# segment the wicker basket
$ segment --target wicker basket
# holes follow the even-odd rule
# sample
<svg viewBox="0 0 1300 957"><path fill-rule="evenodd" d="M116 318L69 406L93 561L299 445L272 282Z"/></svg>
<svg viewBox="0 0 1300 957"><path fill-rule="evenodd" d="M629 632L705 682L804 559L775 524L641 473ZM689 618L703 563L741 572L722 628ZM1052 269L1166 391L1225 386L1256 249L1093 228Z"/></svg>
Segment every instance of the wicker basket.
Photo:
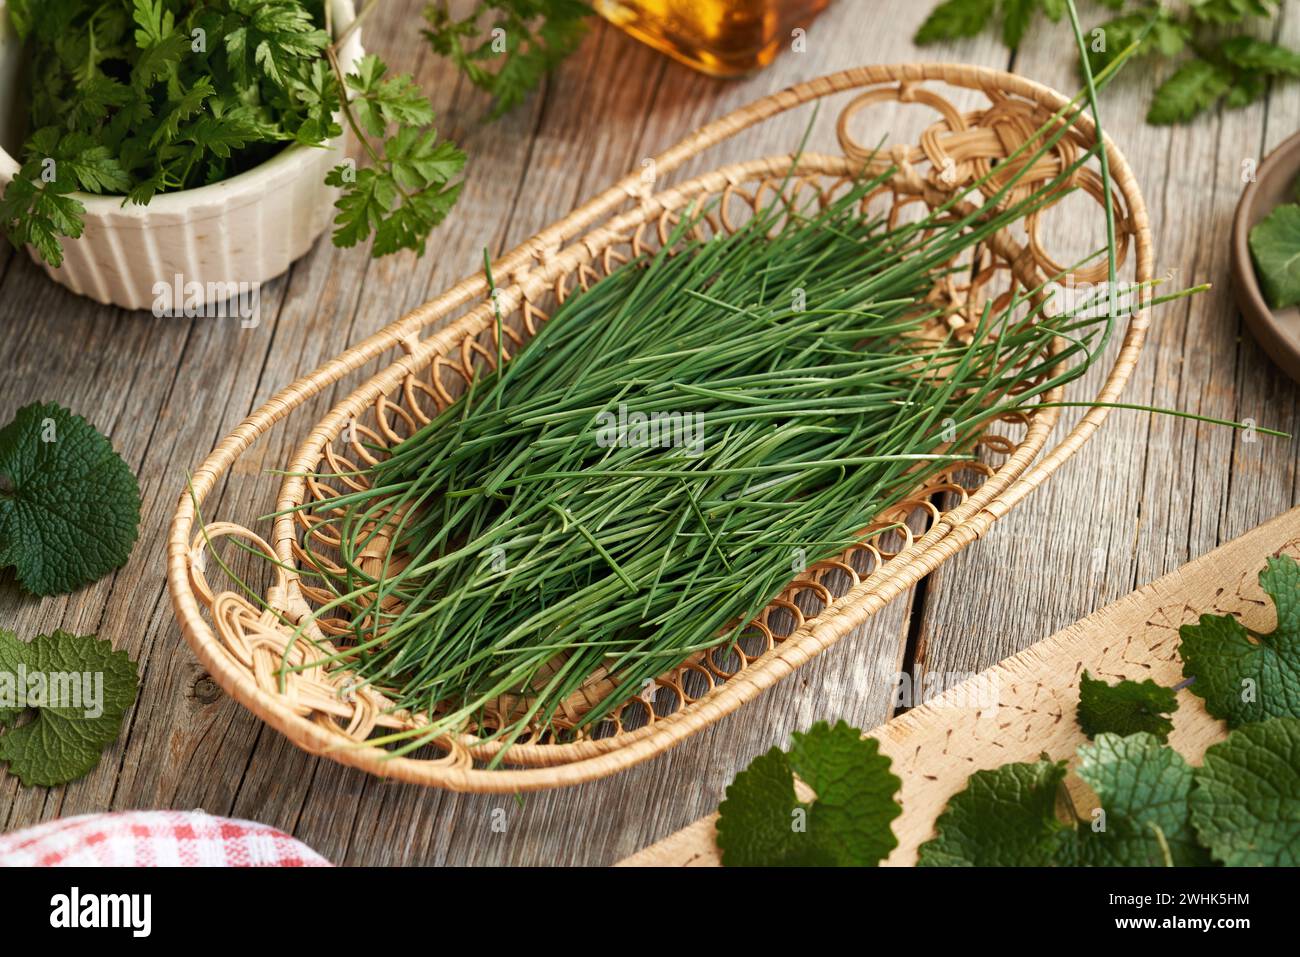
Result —
<svg viewBox="0 0 1300 957"><path fill-rule="evenodd" d="M725 715L829 646L980 535L1060 466L1099 426L1108 409L1094 406L1049 450L1057 409L1043 408L988 430L981 467L941 475L880 519L882 525L904 521L910 530L865 542L798 575L735 645L694 657L644 689L629 689L629 700L593 730L569 734L546 728L509 749L508 766L486 767L498 747L466 734L412 755L393 757L371 740L424 722L425 716L398 712L373 688L352 689L346 672L320 664L334 632L327 618L308 626L313 642L293 641L288 659L303 669L279 676L293 622L311 613L314 593L297 574L307 537L323 535L302 512L281 515L268 538L205 513L206 528L195 527L203 502L252 444L300 405L386 352L393 358L302 436L272 504L269 492L257 515L328 497L355 480L346 473L422 425L454 399L474 375L497 361L496 307L506 315L504 355L523 345L555 304L642 250L664 243L684 207L703 196L719 200L700 230L730 230L777 189L811 191L824 200L869 164L889 162L899 170L876 201L900 217L912 203L937 205L1011 153L1068 101L1062 95L1018 76L969 66L914 64L860 68L817 79L764 98L709 125L654 159L654 170L664 175L719 142L785 111L843 93L851 97L838 117L839 154L802 153L790 181L791 153L726 166L657 192L635 172L495 263L496 303L483 273L471 277L278 393L223 441L195 473L179 504L169 538L168 581L184 636L216 681L240 702L306 750L381 776L464 791L517 792L573 784L610 774L652 757ZM1041 212L984 244L965 284L946 278L932 296L950 307L949 325L961 327L988 302L1040 284L1062 270L1040 244ZM1153 277L1147 212L1126 161L1108 145L1118 244L1125 279L1146 283ZM886 101L923 104L939 114L915 145L897 145L879 153L855 141L849 126L860 109ZM261 604L240 591L212 588L207 549L228 535L276 560ZM1145 311L1130 317L1099 388L1072 399L1114 403L1136 361L1148 322ZM1095 127L1082 116L1016 189L1049 180L1090 146ZM612 679L593 674L589 689L564 705L570 725ZM944 87L978 91L987 103L962 113L949 102ZM1101 204L1101 179L1087 166L1076 173L1074 185ZM1094 283L1107 276L1104 262L1077 271L1075 279Z"/></svg>

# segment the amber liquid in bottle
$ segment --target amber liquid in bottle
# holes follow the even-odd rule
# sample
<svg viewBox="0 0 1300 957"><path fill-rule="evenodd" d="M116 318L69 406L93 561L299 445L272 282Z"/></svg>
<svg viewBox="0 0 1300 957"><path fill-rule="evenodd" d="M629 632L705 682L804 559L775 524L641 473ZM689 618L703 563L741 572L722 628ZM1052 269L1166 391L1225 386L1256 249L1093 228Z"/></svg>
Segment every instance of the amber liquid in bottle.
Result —
<svg viewBox="0 0 1300 957"><path fill-rule="evenodd" d="M610 22L642 41L705 73L726 78L743 75L768 66L781 51L792 45L794 28L804 27L829 4L829 0L593 0L595 9Z"/></svg>

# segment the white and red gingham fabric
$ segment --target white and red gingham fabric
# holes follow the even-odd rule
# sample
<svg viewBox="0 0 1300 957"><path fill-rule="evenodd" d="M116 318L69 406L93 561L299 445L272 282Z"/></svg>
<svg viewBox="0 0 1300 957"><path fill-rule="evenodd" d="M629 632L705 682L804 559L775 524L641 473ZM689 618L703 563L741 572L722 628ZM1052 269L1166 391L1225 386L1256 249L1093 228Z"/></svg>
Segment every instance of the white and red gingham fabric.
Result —
<svg viewBox="0 0 1300 957"><path fill-rule="evenodd" d="M32 866L205 867L300 867L329 866L329 862L300 842L276 829L254 822L210 816L201 811L132 811L87 815L57 820L0 837L0 867Z"/></svg>

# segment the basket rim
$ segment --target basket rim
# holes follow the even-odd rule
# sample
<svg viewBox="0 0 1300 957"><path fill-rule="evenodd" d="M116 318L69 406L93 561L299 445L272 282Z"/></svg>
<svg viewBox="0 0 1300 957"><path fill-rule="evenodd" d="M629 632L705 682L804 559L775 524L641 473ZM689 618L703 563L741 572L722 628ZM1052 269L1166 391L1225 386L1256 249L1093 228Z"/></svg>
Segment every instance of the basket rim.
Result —
<svg viewBox="0 0 1300 957"><path fill-rule="evenodd" d="M185 638L214 679L234 698L303 749L377 775L461 791L508 793L576 784L614 773L653 757L740 706L839 639L948 558L972 542L1057 469L1098 428L1110 409L1093 405L1061 441L1034 463L1042 448L1037 444L998 493L982 498L978 495L944 514L918 541L916 551L887 563L871 580L871 591L856 595L866 582L845 593L801 634L795 633L735 677L718 686L690 707L656 720L641 737L563 765L480 771L464 762L431 762L396 756L364 743L341 745L338 733L299 714L280 697L261 690L249 670L235 664L204 618L189 579L193 530L199 507L232 464L253 443L298 406L381 352L400 345L408 351L390 366L412 365L470 314L420 342L413 338L426 324L488 292L481 271L281 390L226 437L195 472L180 499L168 540L167 578L173 606ZM857 68L811 80L756 101L704 127L654 159L665 172L744 129L781 112L825 96L872 85L940 81L954 86L1014 93L1055 112L1070 100L1048 86L1002 71L958 64L914 63ZM494 264L494 272L516 279L533 264L546 264L565 243L631 198L650 198L638 172L629 175L563 219L533 236ZM1151 280L1152 244L1147 209L1126 158L1106 137L1113 187L1126 203L1135 244L1135 275L1139 282ZM1121 348L1093 402L1114 402L1135 366L1150 319L1145 308L1129 316ZM1092 121L1082 112L1074 123L1085 136L1096 136ZM314 427L304 445L323 437L324 419Z"/></svg>

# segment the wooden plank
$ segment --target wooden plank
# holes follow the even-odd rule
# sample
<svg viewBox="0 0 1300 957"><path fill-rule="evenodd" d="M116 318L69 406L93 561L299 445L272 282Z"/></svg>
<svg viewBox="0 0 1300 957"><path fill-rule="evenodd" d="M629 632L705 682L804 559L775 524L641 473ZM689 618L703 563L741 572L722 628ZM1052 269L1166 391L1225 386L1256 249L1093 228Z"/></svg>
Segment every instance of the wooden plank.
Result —
<svg viewBox="0 0 1300 957"><path fill-rule="evenodd" d="M60 790L22 792L11 778L0 778L0 819L7 830L70 813L129 807L195 807L252 817L290 830L334 859L351 863L607 863L689 822L715 806L736 768L816 719L842 717L867 726L889 716L890 680L904 660L910 626L919 629L923 664L941 670L971 670L989 664L1134 583L1293 501L1296 464L1271 446L1197 439L1151 477L1131 464L1137 451L1160 459L1177 432L1150 433L1138 415L1112 421L1085 455L1120 425L1119 445L1069 465L1071 480L1050 502L1040 493L978 546L930 583L924 618L912 623L908 600L901 600L796 676L673 752L614 779L524 801L459 796L383 782L300 753L215 689L180 639L162 588L162 538L184 475L228 429L275 390L479 266L483 247L498 251L533 233L646 157L728 110L797 81L860 63L947 58L1004 67L1008 57L994 36L918 52L909 39L931 4L907 5L875 20L842 2L813 24L805 53L785 52L772 68L738 83L703 78L601 24L543 91L498 124L480 126L484 99L426 51L405 7L380 5L363 39L399 70L414 70L442 115L440 126L464 145L472 158L461 202L426 254L370 261L363 250L335 251L326 241L264 292L264 322L253 331L209 321L156 320L96 306L57 289L19 255L0 274L0 358L9 374L0 417L32 399L54 399L91 415L141 476L145 523L133 560L114 577L71 596L39 602L0 588L0 615L24 636L54 627L96 631L140 659L146 682L125 736L90 777ZM1174 253L1161 261L1191 280L1200 247L1225 229L1224 210L1235 196L1223 153L1201 148L1217 131L1228 144L1260 139L1261 106L1217 128L1174 135L1144 127L1138 113L1110 128L1149 185L1163 181L1171 148L1179 159L1174 186L1150 200ZM1206 330L1184 318L1160 341L1160 388L1153 373L1141 394L1206 399L1201 411L1253 414L1262 423L1295 420L1295 390L1230 336L1210 337L1222 365L1205 362ZM306 425L335 398L323 397L261 446L207 508L210 514L244 518L264 513L274 483L259 471L284 463L294 422ZM710 153L693 168L789 148L803 131L803 117L788 117ZM1059 44L1035 34L1038 52L1022 54L1022 71L1066 90L1075 81ZM1300 92L1292 85L1270 95L1265 138L1271 144L1297 125ZM904 140L929 117L911 106L872 114L873 129ZM984 607L975 597L1015 572L1016 588L997 588L1003 608ZM833 109L824 110L812 143L830 147ZM1106 94L1116 109L1145 101L1139 88ZM1136 527L1160 543L1131 552ZM1207 328L1227 305L1222 297L1202 315ZM1292 14L1281 25L1294 46L1298 19ZM1139 504L1105 519L1112 500ZM498 808L506 813L506 832L492 830ZM1060 589L1041 569L1064 570ZM1170 513L1167 530L1146 516Z"/></svg>
<svg viewBox="0 0 1300 957"><path fill-rule="evenodd" d="M920 624L916 668L947 675L980 671L1146 581L1160 576L1296 503L1295 466L1300 441L1241 436L1226 428L1133 412L1114 412L1102 430L1047 483L994 529L979 546L965 551L930 577ZM1300 85L1282 84L1250 108L1210 113L1185 126L1155 128L1144 121L1152 91L1171 71L1167 63L1154 70L1138 64L1102 95L1103 125L1133 166L1151 212L1158 275L1167 275L1173 288L1212 281L1211 292L1157 309L1144 354L1126 390L1125 400L1223 418L1247 418L1295 433L1297 387L1279 374L1242 330L1228 282L1228 230L1241 185L1242 161L1259 157L1266 120L1273 141L1300 126ZM1016 70L1064 91L1076 88L1075 55L1062 31L1032 30L1016 61ZM1081 219L1049 215L1044 240L1049 250L1067 246ZM1284 40L1295 46L1299 19L1289 7L1282 18ZM1075 396L1089 394L1101 371L1096 367ZM1110 14L1091 6L1084 14L1099 21Z"/></svg>
<svg viewBox="0 0 1300 957"><path fill-rule="evenodd" d="M962 789L970 773L1012 762L1033 761L1044 752L1054 759L1070 759L1086 740L1074 719L1081 671L1112 681L1128 678L1173 686L1182 681L1178 626L1196 621L1200 613L1235 614L1252 630L1266 632L1276 627L1276 616L1256 580L1267 556L1282 553L1300 557L1300 509L1293 509L1226 545L1153 582L872 732L902 781L902 814L892 826L900 842L885 864L913 865L919 845L933 835L933 824L951 795ZM688 866L719 865L714 814L619 863L636 866ZM1206 747L1226 736L1226 725L1209 715L1200 699L1181 688L1169 745L1197 765Z"/></svg>

